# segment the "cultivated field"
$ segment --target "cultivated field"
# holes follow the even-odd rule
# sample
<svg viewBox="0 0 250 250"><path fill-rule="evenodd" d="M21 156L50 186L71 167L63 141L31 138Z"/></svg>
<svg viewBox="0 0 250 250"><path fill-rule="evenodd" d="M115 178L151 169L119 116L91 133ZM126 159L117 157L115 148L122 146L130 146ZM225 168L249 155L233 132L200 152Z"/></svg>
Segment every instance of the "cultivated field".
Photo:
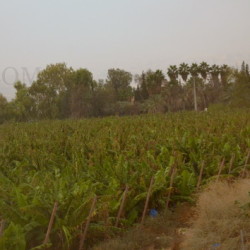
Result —
<svg viewBox="0 0 250 250"><path fill-rule="evenodd" d="M235 177L239 175L244 176L249 169L250 129L250 113L248 109L228 112L179 113L174 114L126 117L115 117L100 119L53 121L33 123L5 124L0 127L0 213L1 225L0 249L42 249L44 242L53 249L78 249L92 204L93 210L84 245L89 246L98 240L104 239L116 234L135 223L141 222L148 191L151 185L148 208L160 210L168 206L173 209L177 203L185 201L193 202L193 194L199 185L205 185L212 180ZM121 219L117 221L117 215L121 204L125 204L120 211ZM45 239L49 223L51 221L51 230ZM51 216L56 215L52 225ZM125 191L126 201L122 203ZM54 205L56 210L52 213ZM144 210L148 216L148 210Z"/></svg>

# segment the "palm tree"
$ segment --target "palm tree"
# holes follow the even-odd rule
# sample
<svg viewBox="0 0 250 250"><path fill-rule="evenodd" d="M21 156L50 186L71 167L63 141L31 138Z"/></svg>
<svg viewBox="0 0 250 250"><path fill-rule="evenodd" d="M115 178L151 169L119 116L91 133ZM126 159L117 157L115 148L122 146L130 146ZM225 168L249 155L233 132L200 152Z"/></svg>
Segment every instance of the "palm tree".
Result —
<svg viewBox="0 0 250 250"><path fill-rule="evenodd" d="M178 71L178 72L181 76L184 82L186 82L189 74L189 68L188 64L184 63L183 63L181 64L180 65Z"/></svg>
<svg viewBox="0 0 250 250"><path fill-rule="evenodd" d="M153 71L149 70L146 74L146 82L149 94L151 95L154 94L160 94L163 81L164 81L165 77L162 71L160 70Z"/></svg>
<svg viewBox="0 0 250 250"><path fill-rule="evenodd" d="M198 67L199 69L198 70L202 77L205 82L207 78L207 76L208 74L210 69L209 65L205 62L201 62L199 66Z"/></svg>
<svg viewBox="0 0 250 250"><path fill-rule="evenodd" d="M220 71L221 71L219 66L214 64L214 66L213 64L210 68L210 74L211 74L214 86L219 86L219 77Z"/></svg>
<svg viewBox="0 0 250 250"><path fill-rule="evenodd" d="M190 74L192 75L193 81L193 87L194 103L194 110L197 111L198 109L197 104L197 100L196 85L196 79L198 75L199 71L199 68L197 64L195 63L193 63L190 67Z"/></svg>
<svg viewBox="0 0 250 250"><path fill-rule="evenodd" d="M170 65L167 71L168 77L169 75L170 80L172 83L176 83L177 82L178 74L178 69L176 65Z"/></svg>
<svg viewBox="0 0 250 250"><path fill-rule="evenodd" d="M199 68L198 64L194 63L192 63L190 67L190 73L192 77L197 77L199 72Z"/></svg>

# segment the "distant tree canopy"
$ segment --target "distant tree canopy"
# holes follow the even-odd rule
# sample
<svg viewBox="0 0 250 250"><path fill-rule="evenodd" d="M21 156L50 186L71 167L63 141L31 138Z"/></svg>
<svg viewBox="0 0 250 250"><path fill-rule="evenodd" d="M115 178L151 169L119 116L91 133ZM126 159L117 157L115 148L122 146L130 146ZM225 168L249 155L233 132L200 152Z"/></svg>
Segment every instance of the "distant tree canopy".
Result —
<svg viewBox="0 0 250 250"><path fill-rule="evenodd" d="M131 73L121 69L109 69L106 80L95 81L92 74L89 70L82 68L75 70L64 63L51 64L39 73L36 80L29 87L24 83L16 82L14 86L16 90L16 95L14 99L8 102L6 98L0 94L0 123L8 121L27 121L45 119L54 119L75 118L112 115L128 115L145 113L172 112L183 110L193 110L196 102L198 110L202 110L212 104L219 103L223 103L232 107L250 107L250 80L249 65L243 61L240 69L234 69L226 65L210 65L205 62L188 64L183 62L179 66L175 65L169 66L165 73L161 70L149 70L133 77Z"/></svg>
<svg viewBox="0 0 250 250"><path fill-rule="evenodd" d="M114 89L117 101L129 101L132 95L132 88L130 85L131 83L133 78L131 73L125 71L120 69L109 69L108 72L108 74L106 82L107 85Z"/></svg>
<svg viewBox="0 0 250 250"><path fill-rule="evenodd" d="M228 94L230 94L229 101L231 106L238 107L245 107L250 108L250 79L249 66L243 62L241 69L241 71L236 71L234 74L235 79L233 83L230 85L230 89L228 90Z"/></svg>
<svg viewBox="0 0 250 250"><path fill-rule="evenodd" d="M10 117L7 116L8 114L7 115L8 111L7 113L8 109L8 103L6 98L1 94L0 95L0 123L2 123Z"/></svg>

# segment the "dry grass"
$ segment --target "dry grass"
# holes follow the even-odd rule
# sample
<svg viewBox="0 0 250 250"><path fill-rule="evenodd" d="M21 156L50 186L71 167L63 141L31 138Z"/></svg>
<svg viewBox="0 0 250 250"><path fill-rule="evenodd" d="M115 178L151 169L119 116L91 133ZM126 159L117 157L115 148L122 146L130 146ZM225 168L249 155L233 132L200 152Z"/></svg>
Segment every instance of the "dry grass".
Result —
<svg viewBox="0 0 250 250"><path fill-rule="evenodd" d="M244 232L245 244L245 249L250 249L250 207L242 209L243 204L250 203L250 198L249 194L250 190L250 179L245 179L230 184L225 182L213 183L200 195L197 205L197 218L194 223L191 230L187 231L186 240L180 249L185 249L200 250L205 249L236 250L243 249L240 235L241 231ZM216 242L218 247L215 247Z"/></svg>

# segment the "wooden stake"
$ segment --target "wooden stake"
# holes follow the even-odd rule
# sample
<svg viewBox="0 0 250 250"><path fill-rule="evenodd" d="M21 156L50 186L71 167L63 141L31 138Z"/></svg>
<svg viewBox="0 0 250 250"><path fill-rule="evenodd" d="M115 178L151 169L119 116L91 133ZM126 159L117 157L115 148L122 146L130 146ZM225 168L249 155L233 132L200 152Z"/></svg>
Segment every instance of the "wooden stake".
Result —
<svg viewBox="0 0 250 250"><path fill-rule="evenodd" d="M246 156L243 172L243 175L246 171L246 170L249 158L250 158L250 149L249 149L247 154L247 158Z"/></svg>
<svg viewBox="0 0 250 250"><path fill-rule="evenodd" d="M84 231L81 235L80 243L79 248L79 250L82 250L84 245L84 243L87 233L88 229L91 219L92 215L94 211L97 199L97 196L95 196L92 203L91 207L86 223Z"/></svg>
<svg viewBox="0 0 250 250"><path fill-rule="evenodd" d="M235 159L235 153L234 153L231 158L229 168L228 174L231 174L232 167Z"/></svg>
<svg viewBox="0 0 250 250"><path fill-rule="evenodd" d="M49 236L53 225L57 209L58 205L58 202L55 202L54 204L53 211L52 211L48 227L45 239L44 240L43 244L47 244L49 240Z"/></svg>
<svg viewBox="0 0 250 250"><path fill-rule="evenodd" d="M173 155L174 157L174 161L172 165L168 174L168 176L172 177L171 176L174 170L177 166L177 151L174 151Z"/></svg>
<svg viewBox="0 0 250 250"><path fill-rule="evenodd" d="M120 219L121 215L122 214L125 203L126 198L128 191L129 188L128 185L126 185L125 190L123 193L123 195L120 207L118 213L116 220L115 227L117 227Z"/></svg>
<svg viewBox="0 0 250 250"><path fill-rule="evenodd" d="M200 186L202 179L203 172L205 163L203 159L202 163L199 176L197 184L197 188L196 186L197 190Z"/></svg>
<svg viewBox="0 0 250 250"><path fill-rule="evenodd" d="M221 174L222 170L224 166L225 160L225 159L224 157L220 164L218 174L216 180L217 183L219 180L219 178Z"/></svg>
<svg viewBox="0 0 250 250"><path fill-rule="evenodd" d="M169 205L171 194L172 189L175 175L176 171L176 168L174 167L171 175L170 184L169 188L170 190L168 194L166 205L167 209L169 206Z"/></svg>
<svg viewBox="0 0 250 250"><path fill-rule="evenodd" d="M143 213L141 221L142 225L144 222L148 206L149 200L151 193L152 188L154 180L154 177L152 177L150 183L150 185L148 191L146 200Z"/></svg>

